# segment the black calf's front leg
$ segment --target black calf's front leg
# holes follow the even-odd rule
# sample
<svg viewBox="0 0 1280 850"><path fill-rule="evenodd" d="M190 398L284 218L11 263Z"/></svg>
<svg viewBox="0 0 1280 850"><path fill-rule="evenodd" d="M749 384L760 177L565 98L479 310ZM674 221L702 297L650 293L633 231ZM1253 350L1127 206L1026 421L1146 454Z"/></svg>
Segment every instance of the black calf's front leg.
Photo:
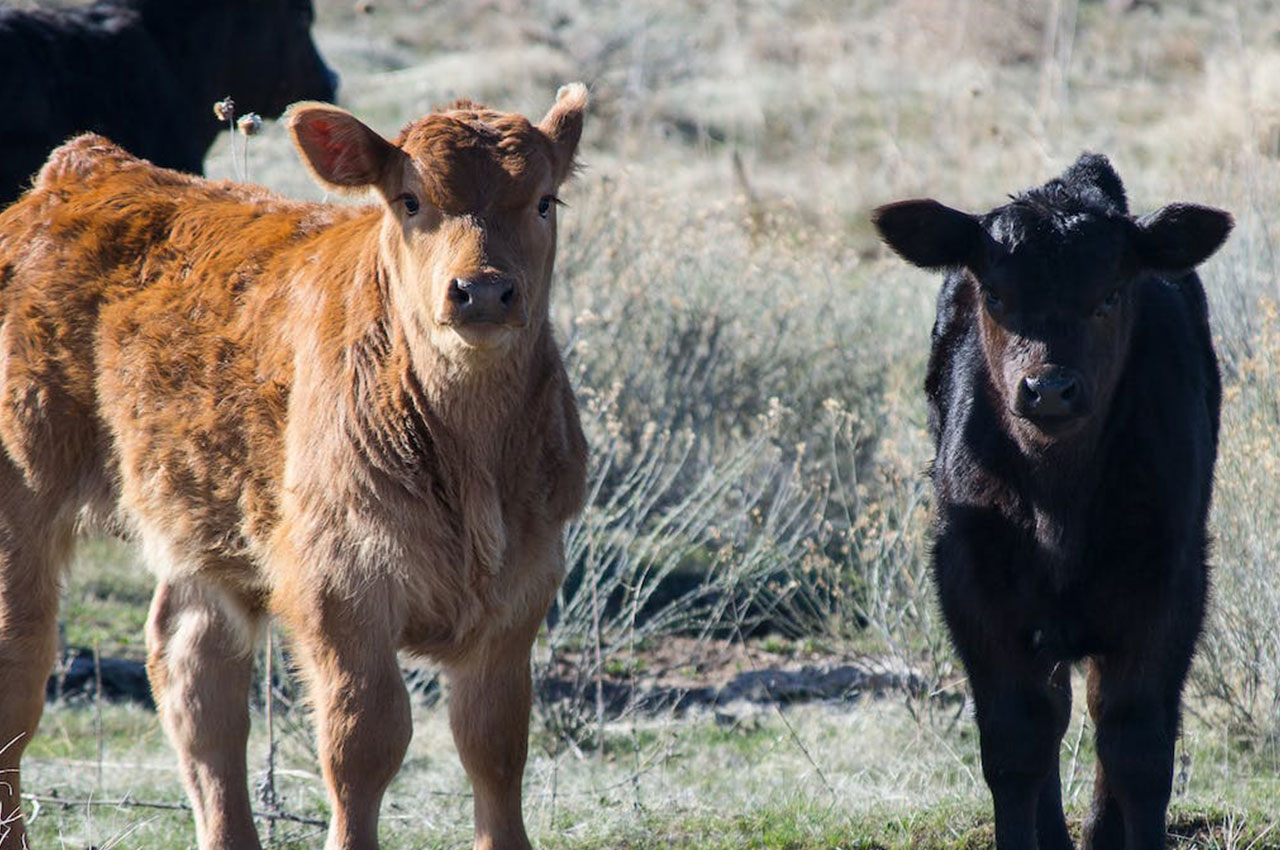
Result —
<svg viewBox="0 0 1280 850"><path fill-rule="evenodd" d="M1060 766L1061 740L1069 723L1071 704L1070 664L1059 664L1054 670L1049 681L1049 695L1055 706L1055 725L1053 764L1041 786L1037 809L1037 836L1040 850L1075 850L1067 827L1062 800Z"/></svg>
<svg viewBox="0 0 1280 850"><path fill-rule="evenodd" d="M1105 661L1095 660L1089 666L1089 709L1096 728L1098 760L1093 805L1084 829L1084 850L1162 850L1165 846L1167 808L1171 792L1182 677L1161 687Z"/></svg>
<svg viewBox="0 0 1280 850"><path fill-rule="evenodd" d="M1044 670L1037 675L1028 670L1000 670L977 675L970 671L978 721L983 772L994 801L996 844L999 850L1066 850L1072 846L1061 807L1058 752L1069 719L1070 699L1068 673Z"/></svg>

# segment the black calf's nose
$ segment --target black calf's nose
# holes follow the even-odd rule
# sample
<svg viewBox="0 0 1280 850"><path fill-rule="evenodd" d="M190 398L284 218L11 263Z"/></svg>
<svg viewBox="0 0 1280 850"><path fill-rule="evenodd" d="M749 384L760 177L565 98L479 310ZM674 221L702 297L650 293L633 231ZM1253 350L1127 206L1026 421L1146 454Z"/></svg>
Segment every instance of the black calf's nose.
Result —
<svg viewBox="0 0 1280 850"><path fill-rule="evenodd" d="M515 285L511 279L497 276L487 276L470 279L456 278L451 281L446 297L454 304L459 320L466 322L500 322L505 318L508 308L514 299Z"/></svg>
<svg viewBox="0 0 1280 850"><path fill-rule="evenodd" d="M1024 378L1020 386L1019 409L1026 415L1034 417L1062 417L1074 415L1080 392L1080 385L1078 376L1068 371L1053 371Z"/></svg>

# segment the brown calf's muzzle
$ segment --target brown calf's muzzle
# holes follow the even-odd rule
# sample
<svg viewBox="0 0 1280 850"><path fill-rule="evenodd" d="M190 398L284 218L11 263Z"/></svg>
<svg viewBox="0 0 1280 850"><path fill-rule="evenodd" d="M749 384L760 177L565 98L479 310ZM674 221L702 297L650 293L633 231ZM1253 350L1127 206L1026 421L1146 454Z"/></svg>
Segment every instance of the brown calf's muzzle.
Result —
<svg viewBox="0 0 1280 850"><path fill-rule="evenodd" d="M1043 429L1053 429L1068 425L1087 416L1091 407L1083 376L1077 370L1055 365L1047 365L1025 375L1019 383L1013 405L1013 411L1019 417L1030 420Z"/></svg>
<svg viewBox="0 0 1280 850"><path fill-rule="evenodd" d="M522 327L528 322L514 277L492 273L471 275L452 279L447 289L441 323L457 326L490 324Z"/></svg>

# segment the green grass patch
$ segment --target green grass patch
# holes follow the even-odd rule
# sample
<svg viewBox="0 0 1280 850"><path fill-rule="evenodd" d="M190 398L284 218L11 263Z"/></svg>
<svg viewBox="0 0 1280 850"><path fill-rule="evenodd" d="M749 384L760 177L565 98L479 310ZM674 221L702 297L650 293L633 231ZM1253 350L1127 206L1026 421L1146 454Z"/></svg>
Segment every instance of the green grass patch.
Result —
<svg viewBox="0 0 1280 850"><path fill-rule="evenodd" d="M135 547L109 538L94 538L79 543L64 589L61 610L64 638L68 646L91 648L96 645L104 656L141 659L145 657L145 624L149 602L155 586L155 578L142 562Z"/></svg>

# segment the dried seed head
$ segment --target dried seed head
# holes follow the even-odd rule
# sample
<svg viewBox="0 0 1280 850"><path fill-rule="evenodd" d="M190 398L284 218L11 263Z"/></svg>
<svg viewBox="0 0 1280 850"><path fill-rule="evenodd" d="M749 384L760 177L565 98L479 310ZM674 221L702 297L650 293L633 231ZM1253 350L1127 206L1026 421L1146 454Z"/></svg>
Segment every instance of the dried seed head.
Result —
<svg viewBox="0 0 1280 850"><path fill-rule="evenodd" d="M234 114L234 101L229 96L213 104L213 112L219 121L229 121Z"/></svg>
<svg viewBox="0 0 1280 850"><path fill-rule="evenodd" d="M257 113L250 112L240 117L237 123L238 128L241 133L246 136L251 136L255 135L260 131L262 124L262 120Z"/></svg>

